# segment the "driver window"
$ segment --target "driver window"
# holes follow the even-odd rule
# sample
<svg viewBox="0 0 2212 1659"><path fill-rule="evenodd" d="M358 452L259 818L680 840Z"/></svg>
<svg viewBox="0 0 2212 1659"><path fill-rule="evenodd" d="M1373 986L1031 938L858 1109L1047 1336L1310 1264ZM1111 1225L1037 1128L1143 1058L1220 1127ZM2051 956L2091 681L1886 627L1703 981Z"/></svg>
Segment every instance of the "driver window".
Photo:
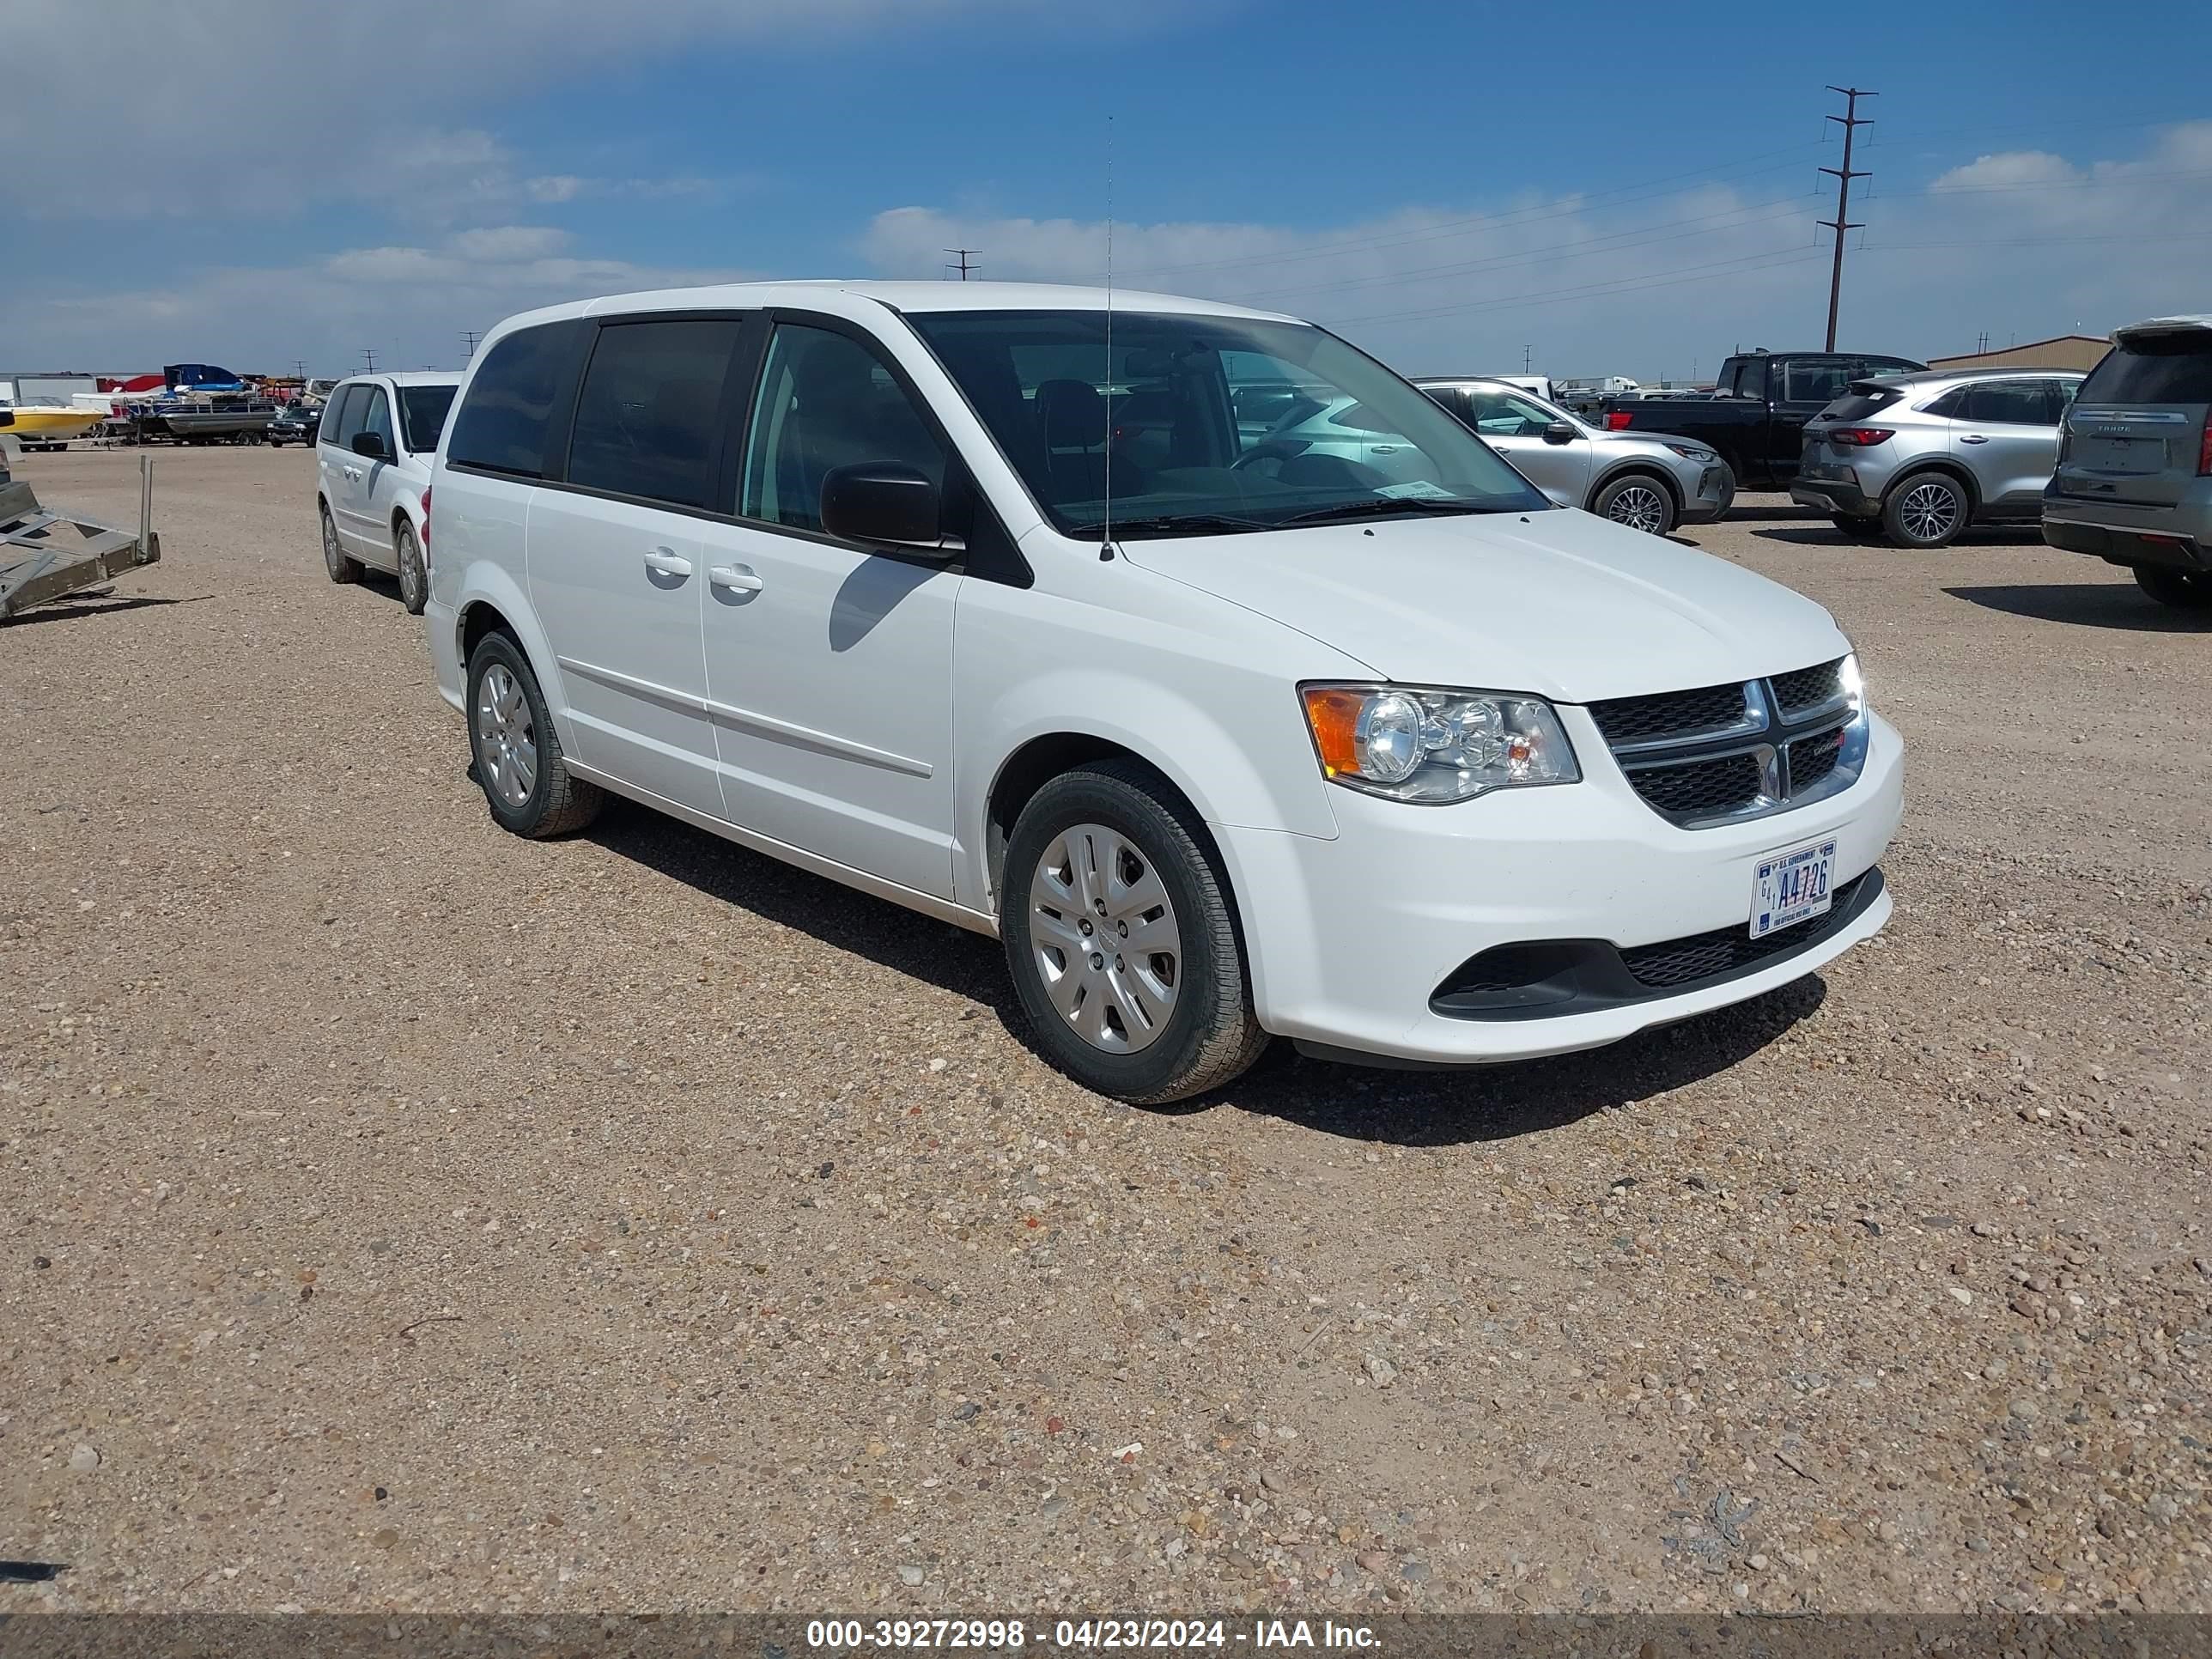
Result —
<svg viewBox="0 0 2212 1659"><path fill-rule="evenodd" d="M380 435L384 444L386 455L390 456L395 453L393 430L388 398L382 388L369 388L367 409L361 430Z"/></svg>
<svg viewBox="0 0 2212 1659"><path fill-rule="evenodd" d="M740 516L819 533L822 483L831 469L848 465L889 460L915 468L943 489L946 470L945 449L903 388L870 348L842 333L800 325L779 324L771 340L751 420L739 507Z"/></svg>

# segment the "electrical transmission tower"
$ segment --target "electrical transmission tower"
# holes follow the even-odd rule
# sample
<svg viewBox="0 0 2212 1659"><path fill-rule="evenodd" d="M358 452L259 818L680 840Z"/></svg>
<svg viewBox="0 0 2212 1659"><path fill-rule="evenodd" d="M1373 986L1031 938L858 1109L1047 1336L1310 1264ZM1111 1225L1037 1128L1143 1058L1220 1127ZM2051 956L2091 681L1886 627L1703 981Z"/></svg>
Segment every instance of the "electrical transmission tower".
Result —
<svg viewBox="0 0 2212 1659"><path fill-rule="evenodd" d="M1871 176L1867 171L1854 171L1851 167L1856 127L1872 124L1869 118L1856 117L1856 100L1859 97L1879 95L1873 91L1832 86L1827 88L1847 97L1847 112L1842 116L1829 114L1825 119L1843 125L1844 137L1841 167L1819 169L1838 179L1838 193L1835 220L1820 222L1832 228L1835 239L1825 349L1832 353L1835 349L1845 236L1849 228L1862 228L1847 218L1850 179Z"/></svg>

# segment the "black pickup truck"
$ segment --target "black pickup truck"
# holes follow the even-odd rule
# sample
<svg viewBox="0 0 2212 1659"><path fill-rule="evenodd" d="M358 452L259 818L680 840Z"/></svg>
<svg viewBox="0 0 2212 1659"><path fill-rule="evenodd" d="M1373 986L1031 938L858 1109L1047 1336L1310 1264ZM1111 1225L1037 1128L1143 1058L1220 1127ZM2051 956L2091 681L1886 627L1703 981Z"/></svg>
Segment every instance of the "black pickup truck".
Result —
<svg viewBox="0 0 2212 1659"><path fill-rule="evenodd" d="M1711 397L1643 398L1632 393L1610 395L1601 401L1594 419L1607 430L1643 429L1694 439L1714 448L1732 468L1740 486L1752 490L1785 488L1798 469L1804 424L1844 392L1852 379L1922 371L1926 365L1904 358L1869 354L1796 352L1732 355L1725 361Z"/></svg>

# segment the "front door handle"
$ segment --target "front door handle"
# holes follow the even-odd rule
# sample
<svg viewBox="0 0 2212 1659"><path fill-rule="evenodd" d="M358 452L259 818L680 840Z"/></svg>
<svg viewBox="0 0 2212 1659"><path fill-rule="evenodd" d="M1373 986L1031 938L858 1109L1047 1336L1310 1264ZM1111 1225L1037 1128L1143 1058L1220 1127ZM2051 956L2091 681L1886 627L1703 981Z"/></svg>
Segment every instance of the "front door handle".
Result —
<svg viewBox="0 0 2212 1659"><path fill-rule="evenodd" d="M1984 434L1969 434L1961 437L1960 441L1966 444L1981 444L1989 441Z"/></svg>
<svg viewBox="0 0 2212 1659"><path fill-rule="evenodd" d="M659 574L676 577L690 577L694 568L690 561L665 548L656 548L647 551L643 556L643 562L647 568Z"/></svg>
<svg viewBox="0 0 2212 1659"><path fill-rule="evenodd" d="M714 586L741 592L756 592L763 590L764 583L749 567L739 565L712 567L709 571L709 580Z"/></svg>

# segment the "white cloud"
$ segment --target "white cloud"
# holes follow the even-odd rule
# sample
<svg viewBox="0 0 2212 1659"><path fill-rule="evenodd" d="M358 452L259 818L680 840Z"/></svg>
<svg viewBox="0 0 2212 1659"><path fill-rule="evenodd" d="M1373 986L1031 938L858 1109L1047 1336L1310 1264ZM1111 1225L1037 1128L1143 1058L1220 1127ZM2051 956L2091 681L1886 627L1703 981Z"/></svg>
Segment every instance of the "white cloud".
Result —
<svg viewBox="0 0 2212 1659"><path fill-rule="evenodd" d="M1309 230L1257 221L1117 223L1113 236L1116 287L1188 293L1307 316L1328 324L1410 372L1518 371L1527 346L1538 369L1559 375L1623 372L1646 380L1711 373L1734 348L1818 346L1826 314L1831 198L1788 180L1764 192L1715 184L1615 204L1571 196L1397 209L1365 219ZM1852 217L1868 222L1848 246L1840 344L1924 356L1971 349L1984 331L1998 343L2082 330L2095 334L2142 315L2202 307L2202 270L2212 228L2212 121L2167 128L2138 157L2082 163L2038 150L1987 155L1942 173L1924 190L1854 198ZM876 216L858 241L863 258L884 276L941 276L947 247L976 248L987 277L1098 283L1105 272L1105 225L1095 220L993 217L908 205Z"/></svg>

